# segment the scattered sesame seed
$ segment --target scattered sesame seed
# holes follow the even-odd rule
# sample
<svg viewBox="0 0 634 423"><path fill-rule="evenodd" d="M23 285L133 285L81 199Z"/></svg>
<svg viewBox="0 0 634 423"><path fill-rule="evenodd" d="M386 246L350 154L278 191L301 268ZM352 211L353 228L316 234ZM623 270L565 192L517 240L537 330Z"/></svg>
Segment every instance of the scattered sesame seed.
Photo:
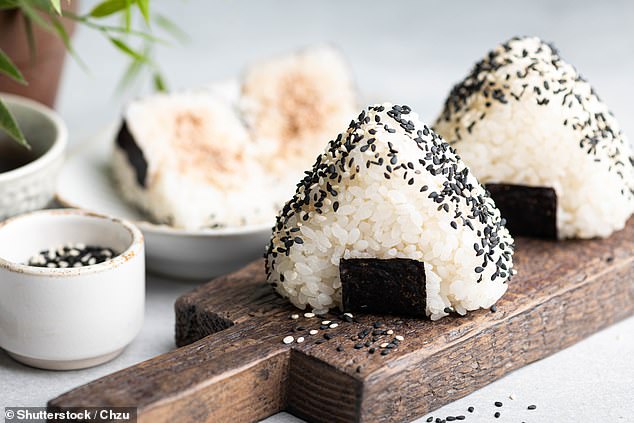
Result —
<svg viewBox="0 0 634 423"><path fill-rule="evenodd" d="M308 318L312 318L315 317L315 314L311 312L306 312L308 313L304 313L304 317Z"/></svg>
<svg viewBox="0 0 634 423"><path fill-rule="evenodd" d="M310 335L314 335L318 334L318 330L314 329L310 330L309 333Z"/></svg>
<svg viewBox="0 0 634 423"><path fill-rule="evenodd" d="M396 335L395 338L396 339L399 341L404 341L404 337L400 335Z"/></svg>
<svg viewBox="0 0 634 423"><path fill-rule="evenodd" d="M291 314L290 318L295 320L298 319L299 319L299 315L297 314Z"/></svg>
<svg viewBox="0 0 634 423"><path fill-rule="evenodd" d="M331 323L329 326L329 328L333 329L339 326L337 323Z"/></svg>
<svg viewBox="0 0 634 423"><path fill-rule="evenodd" d="M283 343L286 344L290 344L294 341L294 337L292 336L285 336L287 337L283 338Z"/></svg>
<svg viewBox="0 0 634 423"><path fill-rule="evenodd" d="M305 340L305 338L303 337L298 337L296 341L298 343L303 343Z"/></svg>

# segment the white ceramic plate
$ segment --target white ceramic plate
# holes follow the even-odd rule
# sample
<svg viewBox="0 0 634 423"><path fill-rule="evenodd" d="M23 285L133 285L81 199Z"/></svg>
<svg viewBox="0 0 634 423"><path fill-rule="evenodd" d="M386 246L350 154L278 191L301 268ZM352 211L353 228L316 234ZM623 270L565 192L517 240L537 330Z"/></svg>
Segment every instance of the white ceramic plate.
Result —
<svg viewBox="0 0 634 423"><path fill-rule="evenodd" d="M273 224L230 228L189 231L151 223L147 221L141 212L121 199L111 179L109 161L113 141L118 125L112 125L76 149L69 157L60 176L56 195L58 202L67 207L80 208L114 216L135 222L143 232L146 242L147 267L151 271L175 278L192 279L206 279L233 271L262 256L265 246L268 242Z"/></svg>

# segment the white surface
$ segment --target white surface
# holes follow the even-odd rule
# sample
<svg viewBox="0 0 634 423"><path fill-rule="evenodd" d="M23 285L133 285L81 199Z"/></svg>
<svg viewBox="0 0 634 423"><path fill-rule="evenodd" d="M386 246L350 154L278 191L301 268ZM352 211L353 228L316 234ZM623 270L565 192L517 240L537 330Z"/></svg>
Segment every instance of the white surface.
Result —
<svg viewBox="0 0 634 423"><path fill-rule="evenodd" d="M270 237L270 229L274 223L232 228L189 230L177 229L162 225L156 225L143 220L143 216L135 208L124 201L113 184L109 166L114 136L116 128L112 126L100 132L70 153L58 182L57 199L64 206L81 208L126 219L135 222L144 233L147 249L147 266L150 271L169 276L193 279L206 279L236 270L261 256Z"/></svg>
<svg viewBox="0 0 634 423"><path fill-rule="evenodd" d="M0 347L22 358L31 365L49 369L69 369L80 368L103 362L129 344L139 332L143 324L145 296L145 261L143 237L140 231L129 223L76 210L43 210L15 217L0 224L0 315ZM69 242L101 246L116 251L119 255L102 263L87 267L47 268L22 265L36 252L63 245Z"/></svg>
<svg viewBox="0 0 634 423"><path fill-rule="evenodd" d="M470 2L410 1L392 2L331 0L318 2L288 0L247 2L190 0L186 2L163 2L160 6L185 27L193 40L189 46L160 50L159 59L173 87L188 87L233 75L250 59L316 42L334 41L349 58L366 99L409 103L429 122L436 116L451 84L466 74L471 64L496 43L516 34L534 34L557 43L564 57L578 67L613 110L627 133L634 134L634 76L634 1L597 2L583 1ZM449 405L433 415L465 414L467 405L476 406L476 412L466 422L545 422L549 421L580 422L605 421L631 422L634 409L634 318L630 318L560 353L515 372L458 402ZM173 301L196 285L152 277L148 281L146 323L138 339L115 361L91 370L60 373L39 371L21 366L0 352L0 405L43 405L46 400L77 385L173 348ZM75 142L85 139L120 114L122 99L114 97L111 91L125 65L120 56L94 33L81 30L75 46L92 70L88 76L70 61L65 74L59 106ZM298 422L293 416L282 414L267 419L267 423ZM502 418L493 420L493 401L503 400ZM530 403L538 404L538 410L519 413ZM512 392L518 397L514 402L505 398ZM83 7L88 8L92 2L85 1Z"/></svg>

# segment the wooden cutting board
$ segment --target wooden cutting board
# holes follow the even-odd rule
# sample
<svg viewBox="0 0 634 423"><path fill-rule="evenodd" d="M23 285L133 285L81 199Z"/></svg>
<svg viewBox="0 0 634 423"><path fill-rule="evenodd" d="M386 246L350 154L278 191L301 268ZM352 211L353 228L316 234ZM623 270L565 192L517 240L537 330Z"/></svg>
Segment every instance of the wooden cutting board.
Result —
<svg viewBox="0 0 634 423"><path fill-rule="evenodd" d="M463 317L448 317L437 322L382 316L356 316L352 323L329 317L340 324L335 329L321 329L317 335L308 335L306 330L319 327L322 319L301 317L295 321L289 317L297 311L275 295L265 283L263 263L259 261L234 274L219 278L180 298L176 304L176 342L180 348L78 388L50 401L49 406L56 408L94 406L138 406L139 422L253 422L283 410L313 422L379 422L412 420L472 392L514 370L574 344L600 329L634 313L634 218L627 227L606 240L556 242L524 239L518 239L515 260L518 273L511 281L508 292L497 305L497 312L482 310ZM369 348L354 349L360 341L350 338L379 321L385 323L379 330L391 329L405 339L385 355L369 353ZM281 340L288 335L306 337L305 342L286 345ZM330 340L323 339L324 332L333 336ZM298 326L303 326L305 330L292 332Z"/></svg>

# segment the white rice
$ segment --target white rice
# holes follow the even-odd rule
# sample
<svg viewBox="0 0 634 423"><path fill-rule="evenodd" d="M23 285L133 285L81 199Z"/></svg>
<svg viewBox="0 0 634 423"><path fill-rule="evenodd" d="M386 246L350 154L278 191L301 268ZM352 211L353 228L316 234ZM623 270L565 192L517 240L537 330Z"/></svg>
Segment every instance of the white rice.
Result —
<svg viewBox="0 0 634 423"><path fill-rule="evenodd" d="M319 47L261 62L252 66L241 83L231 80L207 86L195 91L154 95L132 103L126 109L124 121L148 164L148 173L144 185L140 184L126 152L116 147L112 159L113 173L124 198L146 212L153 221L187 229L231 227L272 223L282 204L293 192L296 182L323 146L325 140L332 138L353 117L356 106L356 93L353 87L350 70L339 53L330 47Z"/></svg>
<svg viewBox="0 0 634 423"><path fill-rule="evenodd" d="M479 64L466 79L454 88L434 129L454 146L482 183L506 183L555 188L557 195L557 225L559 238L582 238L605 237L622 228L634 210L634 163L631 146L607 107L595 94L589 84L547 44L535 37L512 40L498 47ZM492 95L498 89L497 99ZM500 101L501 92L505 101Z"/></svg>
<svg viewBox="0 0 634 423"><path fill-rule="evenodd" d="M313 160L322 150L326 141L335 137L355 116L358 109L357 94L350 69L341 53L333 47L324 45L306 49L295 54L276 57L260 61L250 66L244 76L242 87L242 97L240 102L244 118L254 138L260 143L269 146L273 155L266 162L273 172L287 172L289 165L302 171L311 165Z"/></svg>
<svg viewBox="0 0 634 423"><path fill-rule="evenodd" d="M140 185L126 153L120 148L114 148L111 166L113 174L125 199L147 212L153 221L185 229L194 229L269 223L292 186L287 182L282 185L277 177L268 173L260 163L257 145L253 142L238 117L227 103L208 93L158 94L130 104L126 111L125 122L136 143L142 151L148 166L145 186Z"/></svg>
<svg viewBox="0 0 634 423"><path fill-rule="evenodd" d="M512 270L513 240L502 224L499 212L483 188L444 142L420 122L417 115L404 106L401 117L412 124L407 130L387 114L395 111L391 104L367 108L346 132L330 143L315 165L298 187L297 193L286 205L278 219L267 254L267 276L278 292L301 309L310 308L319 313L341 306L341 283L339 275L339 263L342 258L409 258L425 262L427 301L425 313L435 320L447 315L446 307L463 315L468 311L492 306L504 293ZM438 204L431 196L458 179L442 173L433 174L427 167L438 168L434 161L458 174L465 171L464 186ZM474 247L495 234L497 243L489 250L490 258L485 265ZM488 211L483 214L484 221L467 217L473 214L470 201L476 202ZM459 211L473 229L454 216ZM493 277L494 272L502 270L495 263L503 265L502 273ZM448 213L442 209L443 203L451 206ZM397 156L396 164L391 164L392 152ZM369 139L375 147L366 147ZM493 231L483 236L485 229Z"/></svg>

